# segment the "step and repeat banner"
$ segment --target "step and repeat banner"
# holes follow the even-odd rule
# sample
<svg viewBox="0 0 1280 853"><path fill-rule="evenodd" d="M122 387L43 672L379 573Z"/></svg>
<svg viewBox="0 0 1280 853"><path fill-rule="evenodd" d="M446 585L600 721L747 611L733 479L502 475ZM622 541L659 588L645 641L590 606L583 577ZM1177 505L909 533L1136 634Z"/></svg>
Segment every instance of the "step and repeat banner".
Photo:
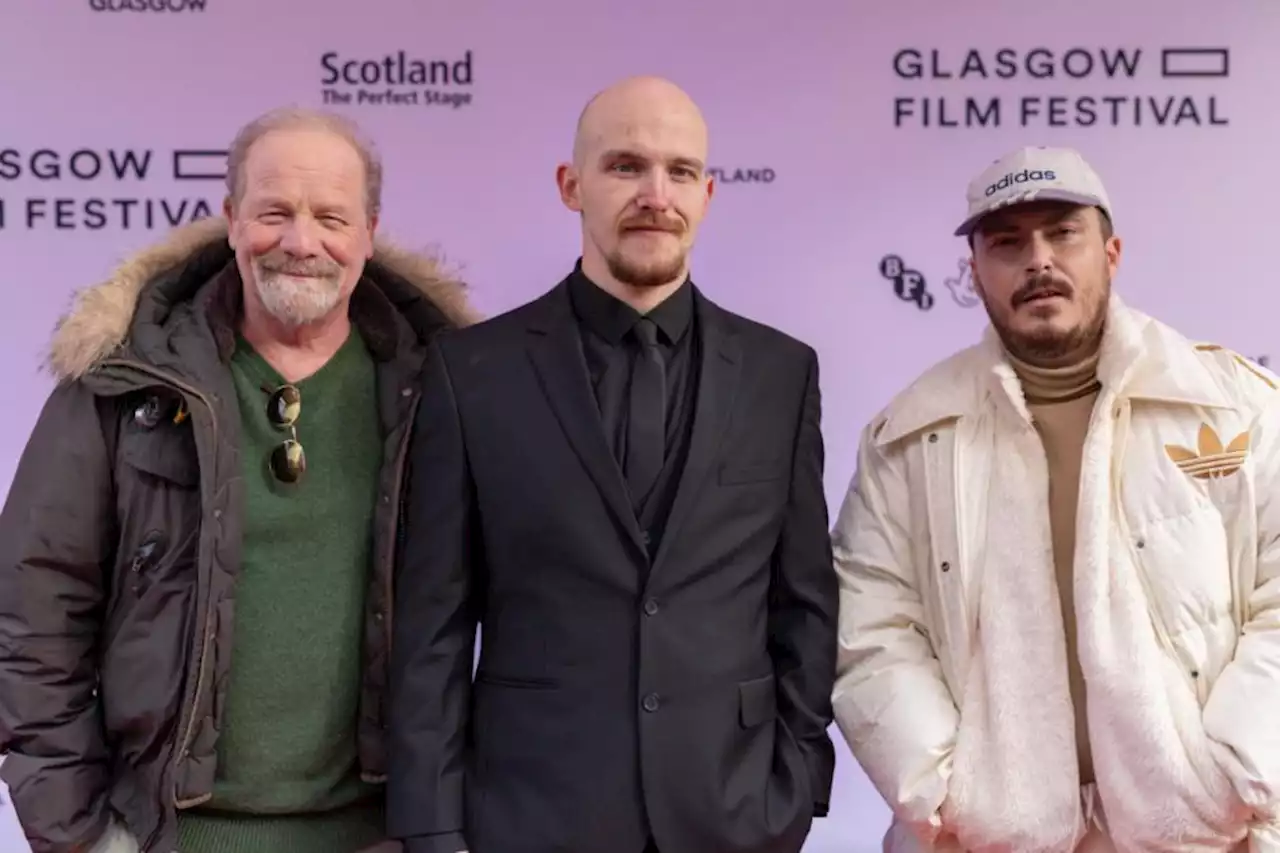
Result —
<svg viewBox="0 0 1280 853"><path fill-rule="evenodd" d="M768 0L754 4L548 0L532 5L471 0L272 0L6 0L0 10L0 277L4 415L0 422L0 488L5 488L50 383L40 366L53 325L76 289L101 281L116 264L179 225L220 211L226 148L239 126L261 111L284 104L324 106L358 119L379 146L386 164L384 231L400 244L435 251L463 272L482 311L495 314L541 294L569 271L578 251L578 221L558 203L553 170L569 153L577 114L593 92L623 76L642 73L670 76L701 103L711 130L711 164L719 185L695 253L695 279L714 299L811 342L821 355L829 498L833 515L853 471L858 431L877 409L929 364L977 340L986 322L966 269L967 246L951 233L963 214L966 183L1002 153L1025 144L1076 145L1097 168L1110 191L1125 252L1116 286L1132 303L1188 332L1266 362L1280 351L1276 279L1280 53L1280 4L1090 0L1058 7L1005 1L939 5L933 0ZM832 814L816 824L807 853L866 853L878 850L889 814L842 745ZM0 853L26 853L13 816L0 804Z"/></svg>

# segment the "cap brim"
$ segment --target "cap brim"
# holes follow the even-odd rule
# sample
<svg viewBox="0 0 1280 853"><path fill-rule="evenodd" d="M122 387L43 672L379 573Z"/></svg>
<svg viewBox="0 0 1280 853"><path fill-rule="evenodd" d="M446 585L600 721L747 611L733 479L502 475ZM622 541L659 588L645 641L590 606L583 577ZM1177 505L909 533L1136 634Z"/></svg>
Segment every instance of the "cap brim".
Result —
<svg viewBox="0 0 1280 853"><path fill-rule="evenodd" d="M1028 194L1020 194L1007 201L1001 202L982 209L969 217L954 231L954 236L967 237L974 231L981 220L994 212L1008 208L1040 201L1057 201L1093 207L1105 207L1102 200L1093 195L1052 188L1048 188Z"/></svg>

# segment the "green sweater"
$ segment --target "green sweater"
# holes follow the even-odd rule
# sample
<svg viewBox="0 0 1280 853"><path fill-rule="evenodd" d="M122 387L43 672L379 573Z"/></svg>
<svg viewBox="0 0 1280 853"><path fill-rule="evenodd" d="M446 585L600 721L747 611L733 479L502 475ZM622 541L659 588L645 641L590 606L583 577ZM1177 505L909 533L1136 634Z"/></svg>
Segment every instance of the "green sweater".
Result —
<svg viewBox="0 0 1280 853"><path fill-rule="evenodd" d="M196 809L179 812L179 849L184 853L348 853L385 838L380 789L360 781L356 742L365 599L371 560L371 529L382 450L374 362L354 328L347 342L319 372L296 384L302 398L296 435L306 454L307 470L301 481L291 486L275 482L266 461L287 433L274 427L267 418L268 393L285 382L243 339L230 363L242 419L242 468L246 490L243 555L235 590L232 659L218 745L218 772L211 801Z"/></svg>

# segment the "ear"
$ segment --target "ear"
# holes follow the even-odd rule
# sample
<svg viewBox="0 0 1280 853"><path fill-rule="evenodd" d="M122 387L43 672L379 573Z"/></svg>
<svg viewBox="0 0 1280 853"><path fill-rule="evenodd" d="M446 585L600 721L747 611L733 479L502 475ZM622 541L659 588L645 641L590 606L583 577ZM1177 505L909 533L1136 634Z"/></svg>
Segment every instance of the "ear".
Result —
<svg viewBox="0 0 1280 853"><path fill-rule="evenodd" d="M571 163L561 163L556 169L556 180L562 202L569 210L581 213L582 207L580 193L580 175Z"/></svg>
<svg viewBox="0 0 1280 853"><path fill-rule="evenodd" d="M975 292L984 297L982 283L977 270L975 258L971 257L968 262L971 274L971 278Z"/></svg>
<svg viewBox="0 0 1280 853"><path fill-rule="evenodd" d="M368 232L368 247L366 255L366 260L371 260L375 252L374 247L374 243L377 229L379 222L379 216L375 214L369 217Z"/></svg>
<svg viewBox="0 0 1280 853"><path fill-rule="evenodd" d="M1106 241L1105 250L1109 274L1113 278L1116 276L1120 262L1122 250L1122 241L1118 236L1113 236Z"/></svg>
<svg viewBox="0 0 1280 853"><path fill-rule="evenodd" d="M713 175L708 174L706 178L706 190L707 202L709 203L714 195L716 187L716 182Z"/></svg>
<svg viewBox="0 0 1280 853"><path fill-rule="evenodd" d="M227 222L227 238L230 245L234 250L236 239L234 225L234 207L231 196L227 195L224 199L223 206L223 215Z"/></svg>

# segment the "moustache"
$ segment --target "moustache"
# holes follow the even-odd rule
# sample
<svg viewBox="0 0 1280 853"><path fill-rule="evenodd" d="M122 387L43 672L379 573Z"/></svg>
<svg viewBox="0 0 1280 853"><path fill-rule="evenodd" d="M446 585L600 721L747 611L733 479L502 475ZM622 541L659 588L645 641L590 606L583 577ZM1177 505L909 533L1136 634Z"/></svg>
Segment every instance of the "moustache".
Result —
<svg viewBox="0 0 1280 853"><path fill-rule="evenodd" d="M280 258L263 258L259 263L260 268L267 273L301 277L308 277L331 278L338 274L339 268L336 264L318 259L314 260L302 261Z"/></svg>
<svg viewBox="0 0 1280 853"><path fill-rule="evenodd" d="M622 223L622 230L659 230L674 234L680 234L684 230L682 222L669 221L651 217L628 219Z"/></svg>
<svg viewBox="0 0 1280 853"><path fill-rule="evenodd" d="M1040 275L1032 278L1014 294L1011 300L1013 306L1017 307L1033 299L1049 296L1057 296L1068 298L1072 295L1073 289L1069 283L1049 275Z"/></svg>

